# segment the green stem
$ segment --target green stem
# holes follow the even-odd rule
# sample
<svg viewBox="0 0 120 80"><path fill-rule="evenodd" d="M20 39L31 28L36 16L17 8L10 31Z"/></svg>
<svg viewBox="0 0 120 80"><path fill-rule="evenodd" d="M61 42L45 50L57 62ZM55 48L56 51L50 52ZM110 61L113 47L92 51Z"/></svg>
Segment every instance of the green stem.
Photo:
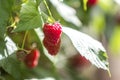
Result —
<svg viewBox="0 0 120 80"><path fill-rule="evenodd" d="M48 11L50 17L48 17L48 22L53 23L55 22L55 19L54 19L50 10L46 1L47 0L43 0L46 7Z"/></svg>
<svg viewBox="0 0 120 80"><path fill-rule="evenodd" d="M26 31L25 34L22 45L21 49L22 48L23 50L25 42L27 35L28 31Z"/></svg>
<svg viewBox="0 0 120 80"><path fill-rule="evenodd" d="M83 7L86 12L87 9L87 4L88 0L83 0Z"/></svg>
<svg viewBox="0 0 120 80"><path fill-rule="evenodd" d="M47 0L43 0L46 7L51 18L53 18L52 14L50 10L46 1Z"/></svg>

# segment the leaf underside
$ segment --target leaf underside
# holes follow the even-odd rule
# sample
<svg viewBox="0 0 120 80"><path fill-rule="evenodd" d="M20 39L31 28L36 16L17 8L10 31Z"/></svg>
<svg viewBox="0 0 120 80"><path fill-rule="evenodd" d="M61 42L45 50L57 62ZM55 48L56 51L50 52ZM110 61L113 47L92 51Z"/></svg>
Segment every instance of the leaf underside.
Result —
<svg viewBox="0 0 120 80"><path fill-rule="evenodd" d="M63 27L63 31L71 40L74 46L79 52L79 53L87 59L93 64L97 67L100 68L105 69L103 70L108 70L109 71L107 59L107 55L105 50L101 43L87 35L83 33L76 30L70 29L72 28Z"/></svg>

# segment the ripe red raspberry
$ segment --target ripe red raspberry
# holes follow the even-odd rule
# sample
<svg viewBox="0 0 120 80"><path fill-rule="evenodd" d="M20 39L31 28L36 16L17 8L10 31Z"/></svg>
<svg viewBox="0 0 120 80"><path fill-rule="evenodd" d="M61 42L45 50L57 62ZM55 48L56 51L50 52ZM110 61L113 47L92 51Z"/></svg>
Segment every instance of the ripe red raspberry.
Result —
<svg viewBox="0 0 120 80"><path fill-rule="evenodd" d="M62 30L62 26L57 22L56 22L52 24L48 23L44 24L43 30L45 37L43 41L43 43L46 48L51 55L56 55L58 53L60 46L61 41L60 37L61 39Z"/></svg>
<svg viewBox="0 0 120 80"><path fill-rule="evenodd" d="M87 4L89 5L87 6L94 6L97 2L99 0L88 0Z"/></svg>
<svg viewBox="0 0 120 80"><path fill-rule="evenodd" d="M59 52L61 40L60 38L58 42L56 45L54 45L47 40L47 38L44 38L43 43L46 48L48 51L48 53L52 55L55 55Z"/></svg>
<svg viewBox="0 0 120 80"><path fill-rule="evenodd" d="M58 43L62 33L62 26L57 22L56 22L52 24L48 23L44 24L43 30L45 37L49 43L50 42L52 44L56 45Z"/></svg>
<svg viewBox="0 0 120 80"><path fill-rule="evenodd" d="M38 49L35 49L33 50L28 54L25 56L24 63L25 63L27 67L32 68L36 67L38 64L38 59L39 61L40 54Z"/></svg>

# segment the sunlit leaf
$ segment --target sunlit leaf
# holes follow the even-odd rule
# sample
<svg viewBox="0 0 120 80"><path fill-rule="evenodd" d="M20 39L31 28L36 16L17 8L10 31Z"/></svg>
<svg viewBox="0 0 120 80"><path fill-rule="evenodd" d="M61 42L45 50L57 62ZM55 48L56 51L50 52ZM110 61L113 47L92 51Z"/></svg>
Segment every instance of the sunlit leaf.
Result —
<svg viewBox="0 0 120 80"><path fill-rule="evenodd" d="M114 1L120 5L120 0L114 0Z"/></svg>
<svg viewBox="0 0 120 80"><path fill-rule="evenodd" d="M7 36L5 39L6 43L6 47L9 55L10 55L17 50L17 47L15 43Z"/></svg>
<svg viewBox="0 0 120 80"><path fill-rule="evenodd" d="M55 7L59 13L66 21L70 22L79 27L82 25L81 21L79 19L76 15L76 13L75 9L63 3L58 0L50 0L50 1ZM63 11L64 11L64 12L63 13Z"/></svg>
<svg viewBox="0 0 120 80"><path fill-rule="evenodd" d="M3 49L4 51L5 56L3 58L0 54L0 60L4 59L6 55L7 58L9 54L10 55L17 50L17 48L14 42L7 36L5 39L6 43L5 42L6 49Z"/></svg>
<svg viewBox="0 0 120 80"><path fill-rule="evenodd" d="M103 70L108 70L109 71L108 67L107 56L106 52L101 43L87 35L78 31L71 29L72 28L63 27L63 32L69 37L72 42L74 46L79 52L79 53L87 59L93 64L97 67L100 68L105 69Z"/></svg>

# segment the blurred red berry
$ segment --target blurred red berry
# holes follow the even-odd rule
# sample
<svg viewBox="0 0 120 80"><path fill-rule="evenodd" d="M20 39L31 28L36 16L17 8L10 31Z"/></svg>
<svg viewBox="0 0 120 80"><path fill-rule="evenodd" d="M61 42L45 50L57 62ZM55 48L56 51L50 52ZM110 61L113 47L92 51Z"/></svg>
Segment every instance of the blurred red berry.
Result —
<svg viewBox="0 0 120 80"><path fill-rule="evenodd" d="M38 65L38 61L40 56L40 53L38 49L34 49L28 54L27 54L24 60L24 64L25 63L27 67L32 68L36 67Z"/></svg>
<svg viewBox="0 0 120 80"><path fill-rule="evenodd" d="M78 68L76 67L81 67L79 68L87 66L90 64L89 60L88 60L84 57L79 54L78 54L74 56L73 57L71 60L71 64L72 66Z"/></svg>
<svg viewBox="0 0 120 80"><path fill-rule="evenodd" d="M88 0L87 4L89 5L87 6L92 6L96 5L96 4L98 0Z"/></svg>

